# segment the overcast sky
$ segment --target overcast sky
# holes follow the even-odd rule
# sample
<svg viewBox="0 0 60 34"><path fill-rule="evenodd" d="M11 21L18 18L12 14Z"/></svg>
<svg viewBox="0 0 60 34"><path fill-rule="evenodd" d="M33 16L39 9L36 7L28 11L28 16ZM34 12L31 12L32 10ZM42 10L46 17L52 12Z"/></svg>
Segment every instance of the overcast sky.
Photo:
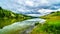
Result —
<svg viewBox="0 0 60 34"><path fill-rule="evenodd" d="M8 9L15 10L15 11L21 11L21 12L25 12L26 11L26 12L29 12L29 11L38 11L38 12L42 10L42 11L46 9L46 10L50 10L51 11L51 10L60 10L60 0L0 0L0 6L2 6L3 8L8 8ZM42 10L43 9L43 10Z"/></svg>

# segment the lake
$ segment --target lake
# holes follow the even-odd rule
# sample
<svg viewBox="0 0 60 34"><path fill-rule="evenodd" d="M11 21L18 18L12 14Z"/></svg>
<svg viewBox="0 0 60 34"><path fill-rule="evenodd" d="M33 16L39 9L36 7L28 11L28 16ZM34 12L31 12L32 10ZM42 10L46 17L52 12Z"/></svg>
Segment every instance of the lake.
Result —
<svg viewBox="0 0 60 34"><path fill-rule="evenodd" d="M35 23L40 22L38 23L42 23L46 20L38 18L33 18L35 19L30 19L22 21L18 21L17 23L17 21L13 19L14 20L1 20L0 23L2 22L3 24L1 27L3 28L0 29L0 34L27 34L34 28L35 24ZM7 23L11 23L9 25L5 24ZM4 22L5 23L3 23L3 22ZM4 26L4 25L5 25L6 26ZM2 27L2 26L3 26L3 27Z"/></svg>

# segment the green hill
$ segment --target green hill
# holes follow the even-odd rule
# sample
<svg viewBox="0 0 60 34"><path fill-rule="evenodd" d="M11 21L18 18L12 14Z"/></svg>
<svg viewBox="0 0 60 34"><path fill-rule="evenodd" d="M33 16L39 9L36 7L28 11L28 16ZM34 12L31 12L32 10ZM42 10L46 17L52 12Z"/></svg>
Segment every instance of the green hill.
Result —
<svg viewBox="0 0 60 34"><path fill-rule="evenodd" d="M23 19L22 18L24 19L28 19L32 17L30 16L28 16L20 14L15 13L9 10L3 9L0 7L0 18L4 19L13 18L19 19L19 18Z"/></svg>
<svg viewBox="0 0 60 34"><path fill-rule="evenodd" d="M11 24L16 22L21 21L28 19L31 19L31 16L21 15L23 14L17 14L9 10L4 9L0 7L0 28L4 28L3 27Z"/></svg>
<svg viewBox="0 0 60 34"><path fill-rule="evenodd" d="M29 34L60 34L60 11L56 11L58 12L52 12L51 14L40 17L46 20L47 21L43 24L39 24L35 27L37 28L34 28L32 32Z"/></svg>

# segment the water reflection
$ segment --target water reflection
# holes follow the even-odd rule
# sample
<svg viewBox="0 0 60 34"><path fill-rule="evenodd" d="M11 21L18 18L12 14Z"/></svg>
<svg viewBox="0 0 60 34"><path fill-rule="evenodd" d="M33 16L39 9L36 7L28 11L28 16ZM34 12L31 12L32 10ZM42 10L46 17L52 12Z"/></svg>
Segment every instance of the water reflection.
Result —
<svg viewBox="0 0 60 34"><path fill-rule="evenodd" d="M10 25L6 26L1 29L0 30L0 34L18 34L22 31L24 31L24 30L29 28L29 27L33 25L37 22L44 21L44 19L41 19L37 18L35 19L31 19L20 22L16 22ZM10 22L9 20L8 24ZM13 20L12 22L14 22Z"/></svg>
<svg viewBox="0 0 60 34"><path fill-rule="evenodd" d="M19 21L23 21L24 20L16 19L0 19L0 28L4 28L3 27L11 24Z"/></svg>

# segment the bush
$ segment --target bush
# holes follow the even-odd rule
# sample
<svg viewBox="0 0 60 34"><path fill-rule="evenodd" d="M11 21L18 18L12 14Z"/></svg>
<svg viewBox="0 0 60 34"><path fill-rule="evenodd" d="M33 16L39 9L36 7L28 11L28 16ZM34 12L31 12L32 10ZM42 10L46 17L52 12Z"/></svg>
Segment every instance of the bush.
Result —
<svg viewBox="0 0 60 34"><path fill-rule="evenodd" d="M0 7L0 11L2 8L3 7Z"/></svg>
<svg viewBox="0 0 60 34"><path fill-rule="evenodd" d="M39 22L37 22L36 24L35 22L35 26L39 24Z"/></svg>

